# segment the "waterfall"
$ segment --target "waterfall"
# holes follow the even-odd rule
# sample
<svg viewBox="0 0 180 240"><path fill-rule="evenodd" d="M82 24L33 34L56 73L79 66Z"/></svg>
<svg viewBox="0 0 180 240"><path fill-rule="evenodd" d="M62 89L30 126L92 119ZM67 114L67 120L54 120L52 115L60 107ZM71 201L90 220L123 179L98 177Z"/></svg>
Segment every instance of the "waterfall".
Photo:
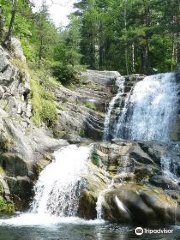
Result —
<svg viewBox="0 0 180 240"><path fill-rule="evenodd" d="M103 219L102 218L102 199L103 201L102 193L100 193L100 195L98 197L96 204L97 218L99 220Z"/></svg>
<svg viewBox="0 0 180 240"><path fill-rule="evenodd" d="M79 199L83 186L82 176L89 174L88 165L88 161L90 157L91 153L91 146L84 146L78 147L75 145L71 145L66 147L62 148L54 153L54 160L41 172L38 180L35 186L35 194L33 202L32 202L30 211L28 213L24 213L11 218L5 219L0 219L0 225L23 226L50 226L55 225L61 223L84 224L88 225L95 224L104 224L104 220L102 220L101 216L101 202L97 203L98 218L94 220L88 220L82 219L77 217L77 215L79 204Z"/></svg>
<svg viewBox="0 0 180 240"><path fill-rule="evenodd" d="M175 122L178 110L178 87L173 73L167 73L165 74L159 74L145 77L144 80L138 82L135 86L129 98L126 102L122 111L125 114L120 114L119 118L115 127L114 138L120 138L134 140L138 140L147 141L152 140L169 141L170 135L170 129L174 122Z"/></svg>
<svg viewBox="0 0 180 240"><path fill-rule="evenodd" d="M177 164L178 161L179 163L179 159L180 155L179 156L180 151L180 147L179 143L171 143L166 146L166 150L165 154L161 157L161 167L163 175L169 179L170 179L177 183L179 182L179 170Z"/></svg>
<svg viewBox="0 0 180 240"><path fill-rule="evenodd" d="M116 81L116 84L118 88L118 92L117 93L112 99L109 104L109 107L107 112L105 116L104 126L103 139L104 141L108 140L110 128L111 114L117 101L120 97L120 96L124 94L124 86L125 78L121 76L122 77L118 77Z"/></svg>
<svg viewBox="0 0 180 240"><path fill-rule="evenodd" d="M87 161L90 155L90 147L79 147L72 145L59 150L54 153L55 160L44 169L41 173L35 187L35 195L34 200L32 204L31 212L41 214L47 214L61 216L76 216L78 208L78 203L81 185L81 178L82 174L87 174L88 170Z"/></svg>

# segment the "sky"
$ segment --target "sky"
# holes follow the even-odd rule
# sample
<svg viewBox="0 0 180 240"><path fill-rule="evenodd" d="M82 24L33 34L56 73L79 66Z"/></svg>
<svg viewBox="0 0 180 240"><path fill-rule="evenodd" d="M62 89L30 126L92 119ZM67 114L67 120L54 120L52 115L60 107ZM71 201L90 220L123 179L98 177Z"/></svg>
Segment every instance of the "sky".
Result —
<svg viewBox="0 0 180 240"><path fill-rule="evenodd" d="M73 10L73 3L77 1L78 0L46 0L46 2L49 7L49 11L51 15L51 17L57 27L61 25L66 26L68 23L68 16ZM41 6L42 0L35 0L34 2L36 6L37 7ZM52 3L53 1L53 5Z"/></svg>

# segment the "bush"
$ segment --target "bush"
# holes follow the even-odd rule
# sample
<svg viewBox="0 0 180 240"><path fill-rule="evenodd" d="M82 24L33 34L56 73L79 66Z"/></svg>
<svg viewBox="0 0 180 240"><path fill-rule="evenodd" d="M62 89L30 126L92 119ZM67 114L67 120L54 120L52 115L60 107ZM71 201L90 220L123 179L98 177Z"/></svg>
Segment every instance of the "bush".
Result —
<svg viewBox="0 0 180 240"><path fill-rule="evenodd" d="M7 203L0 195L0 213L12 213L16 210L15 209L14 203Z"/></svg>
<svg viewBox="0 0 180 240"><path fill-rule="evenodd" d="M62 84L68 86L66 85L70 85L70 83L73 83L78 82L79 78L78 79L78 74L72 66L68 65L59 64L55 64L52 68L53 75L57 78L58 81L62 83Z"/></svg>
<svg viewBox="0 0 180 240"><path fill-rule="evenodd" d="M100 167L100 160L96 150L92 153L92 163L98 167Z"/></svg>
<svg viewBox="0 0 180 240"><path fill-rule="evenodd" d="M56 123L57 119L57 111L55 106L51 101L47 100L43 100L41 104L42 104L41 114L41 118L44 123L47 123L45 124L49 127L52 126Z"/></svg>

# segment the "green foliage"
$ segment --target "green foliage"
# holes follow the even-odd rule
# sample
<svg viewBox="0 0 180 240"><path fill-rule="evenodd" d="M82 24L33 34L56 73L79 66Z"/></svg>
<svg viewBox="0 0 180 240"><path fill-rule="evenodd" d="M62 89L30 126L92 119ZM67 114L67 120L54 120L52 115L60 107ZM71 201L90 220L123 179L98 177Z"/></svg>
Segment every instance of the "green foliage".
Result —
<svg viewBox="0 0 180 240"><path fill-rule="evenodd" d="M52 126L56 123L57 119L57 112L56 107L53 102L49 100L43 99L44 100L40 103L42 104L41 106L41 110L40 115L42 120L48 127Z"/></svg>
<svg viewBox="0 0 180 240"><path fill-rule="evenodd" d="M14 143L12 138L8 135L5 136L1 135L0 138L0 152L3 152L8 151L8 150L13 144Z"/></svg>
<svg viewBox="0 0 180 240"><path fill-rule="evenodd" d="M67 86L68 85L72 83L77 83L79 81L78 74L72 66L68 65L59 64L55 64L52 68L53 74L59 82L63 83L62 84Z"/></svg>
<svg viewBox="0 0 180 240"><path fill-rule="evenodd" d="M128 1L120 0L110 0L106 1L98 0L80 0L75 5L77 11L74 13L80 18L82 23L81 28L81 38L80 47L82 56L82 63L88 66L92 69L96 69L103 70L107 69L112 70L117 70L123 74L140 72L145 73L151 73L153 68L157 68L161 71L168 71L176 68L179 61L180 63L180 36L179 32L180 24L179 18L180 12L180 2L177 0L173 1L151 0L147 1L139 0L132 0Z"/></svg>
<svg viewBox="0 0 180 240"><path fill-rule="evenodd" d="M39 127L43 122L49 127L53 126L56 122L57 118L57 111L55 101L54 102L55 98L53 91L53 90L56 85L50 84L50 82L47 83L45 80L44 84L40 84L40 77L37 73L33 72L34 73L30 75L34 78L31 79L32 98L33 114L33 120ZM53 83L52 78L50 78L51 83ZM48 78L48 76L45 77Z"/></svg>
<svg viewBox="0 0 180 240"><path fill-rule="evenodd" d="M5 173L3 167L0 165L0 175L3 175L4 177ZM3 190L3 187L0 183L0 192L4 191Z"/></svg>
<svg viewBox="0 0 180 240"><path fill-rule="evenodd" d="M57 105L57 109L62 110L60 111L65 111L66 109L66 107L61 105Z"/></svg>
<svg viewBox="0 0 180 240"><path fill-rule="evenodd" d="M15 211L15 207L14 203L10 202L6 202L1 195L3 194L4 190L3 186L0 182L0 195L1 193L0 198L0 213L7 213L5 214L9 213L13 213ZM4 169L3 171L2 167L0 167L0 171L4 173Z"/></svg>
<svg viewBox="0 0 180 240"><path fill-rule="evenodd" d="M100 161L99 157L97 153L97 151L94 151L92 154L92 160L93 164L97 166L98 167L100 167Z"/></svg>
<svg viewBox="0 0 180 240"><path fill-rule="evenodd" d="M86 134L84 129L81 130L79 135L81 136L79 137L86 138Z"/></svg>
<svg viewBox="0 0 180 240"><path fill-rule="evenodd" d="M67 27L61 27L57 29L50 19L49 10L44 1L39 9L34 13L31 1L17 0L17 10L12 34L21 40L22 46L29 65L33 66L33 69L39 68L52 69L52 72L59 82L73 89L73 84L78 81L78 76L77 72L82 71L83 66L93 69L106 70L118 70L121 74L138 73L142 73L151 74L154 68L163 72L175 69L180 61L180 22L179 18L180 12L180 1L176 0L171 1L153 0L146 1L142 0L131 0L127 1L123 0L80 0L75 3L76 12L69 16L70 21ZM14 1L8 0L0 0L4 12L5 24L1 38L2 39L8 30L12 13L12 5ZM47 100L53 97L51 94L46 96L41 92L41 98ZM43 81L47 84L51 83L43 77ZM35 113L37 121L40 122L40 117ZM45 83L44 88L46 89Z"/></svg>
<svg viewBox="0 0 180 240"><path fill-rule="evenodd" d="M12 213L16 210L15 209L14 203L12 203L6 202L0 195L0 213Z"/></svg>
<svg viewBox="0 0 180 240"><path fill-rule="evenodd" d="M96 109L96 105L95 107L94 103L90 102L86 102L88 103L84 104L84 106L90 109L95 111Z"/></svg>

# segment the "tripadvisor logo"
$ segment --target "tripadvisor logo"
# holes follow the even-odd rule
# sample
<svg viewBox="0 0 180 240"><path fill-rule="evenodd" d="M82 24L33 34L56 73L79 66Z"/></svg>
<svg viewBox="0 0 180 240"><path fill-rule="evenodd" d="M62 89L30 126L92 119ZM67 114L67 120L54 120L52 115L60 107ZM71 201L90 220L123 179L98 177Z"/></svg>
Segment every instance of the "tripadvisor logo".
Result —
<svg viewBox="0 0 180 240"><path fill-rule="evenodd" d="M142 235L143 233L143 229L141 227L137 227L135 230L136 235Z"/></svg>
<svg viewBox="0 0 180 240"><path fill-rule="evenodd" d="M173 233L173 230L169 229L164 229L166 228L162 229L156 229L152 230L154 229L150 229L144 228L144 229L140 227L137 227L135 230L135 234L138 235L142 235L143 233L146 234L154 234L152 233L156 234L160 234L164 233L169 234Z"/></svg>

